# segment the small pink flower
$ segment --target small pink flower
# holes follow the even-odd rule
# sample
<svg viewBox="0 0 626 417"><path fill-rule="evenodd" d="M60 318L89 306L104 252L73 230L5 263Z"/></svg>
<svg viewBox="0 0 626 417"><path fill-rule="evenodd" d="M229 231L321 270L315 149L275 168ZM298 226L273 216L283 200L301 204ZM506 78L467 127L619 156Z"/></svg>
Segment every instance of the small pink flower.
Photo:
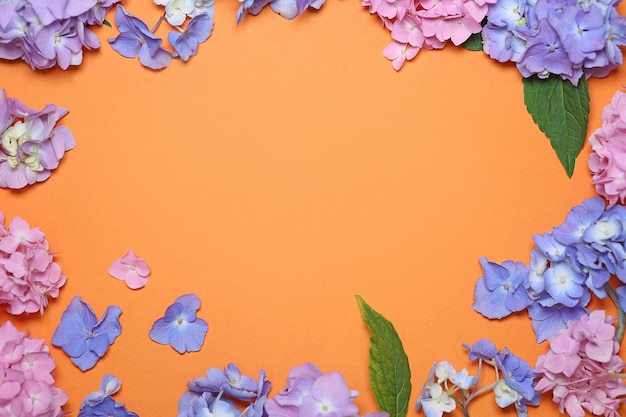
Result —
<svg viewBox="0 0 626 417"><path fill-rule="evenodd" d="M108 271L111 276L119 280L124 280L129 288L134 289L138 289L145 286L148 280L148 276L150 273L150 269L147 263L143 259L139 257L130 249L125 256L115 261L111 266Z"/></svg>

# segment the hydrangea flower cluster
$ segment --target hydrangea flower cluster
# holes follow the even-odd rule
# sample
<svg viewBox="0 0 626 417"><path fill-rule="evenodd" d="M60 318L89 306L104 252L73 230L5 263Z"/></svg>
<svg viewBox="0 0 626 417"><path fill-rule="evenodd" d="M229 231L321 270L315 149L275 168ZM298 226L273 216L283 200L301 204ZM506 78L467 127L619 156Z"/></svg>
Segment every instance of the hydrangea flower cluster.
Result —
<svg viewBox="0 0 626 417"><path fill-rule="evenodd" d="M82 64L83 50L98 49L101 43L89 27L103 25L107 11L120 0L57 1L39 0L5 0L0 3L0 58L11 60L21 59L28 63L32 69L47 69L57 65L64 70L71 66Z"/></svg>
<svg viewBox="0 0 626 417"><path fill-rule="evenodd" d="M369 8L370 13L378 15L386 28L390 30L393 41L383 50L383 55L391 61L394 69L399 70L406 61L414 58L421 49L441 49L449 41L458 46L464 42L473 34L479 33L482 29L481 22L487 15L490 4L494 4L497 0L443 0L439 1L431 0L363 0L361 5Z"/></svg>
<svg viewBox="0 0 626 417"><path fill-rule="evenodd" d="M605 106L601 115L602 125L588 138L593 151L589 156L588 164L593 176L592 182L595 186L597 193L605 198L610 205L626 203L626 93L617 90L609 104Z"/></svg>
<svg viewBox="0 0 626 417"><path fill-rule="evenodd" d="M487 16L487 23L482 32L484 51L492 58L501 62L513 61L524 77L536 75L540 78L546 78L552 73L577 85L578 81L583 75L587 78L592 76L601 77L606 76L613 69L622 64L622 53L619 46L626 44L626 18L618 14L616 8L620 0L499 0L491 7Z"/></svg>
<svg viewBox="0 0 626 417"><path fill-rule="evenodd" d="M320 9L325 2L325 0L240 0L241 4L238 10L236 18L238 25L241 21L245 13L247 12L253 15L259 14L263 8L269 4L272 10L287 20L291 20L309 8Z"/></svg>
<svg viewBox="0 0 626 417"><path fill-rule="evenodd" d="M516 356L507 349L497 350L494 344L486 339L482 339L472 345L463 345L469 352L469 360L478 360L478 368L477 375L472 377L466 369L457 372L448 361L434 363L416 404L417 411L423 410L426 417L440 417L445 413L449 413L455 410L458 405L463 408L464 415L468 415L467 408L469 403L478 396L487 392L493 392L498 406L505 408L514 405L519 417L527 417L528 405L539 405L540 393L535 388L535 379L537 375L526 361ZM495 381L483 387L478 388L484 364L492 366L495 372Z"/></svg>
<svg viewBox="0 0 626 417"><path fill-rule="evenodd" d="M52 344L62 348L64 352L70 356L72 362L83 371L93 368L99 359L104 356L109 347L122 332L119 317L122 312L118 306L109 306L99 321L91 307L77 295L72 300L62 316L61 322L57 327L51 339Z"/></svg>
<svg viewBox="0 0 626 417"><path fill-rule="evenodd" d="M29 108L16 98L7 98L5 91L0 88L0 132L1 136L0 151L0 187L18 189L34 183L43 181L49 178L52 170L57 168L64 153L75 146L74 138L70 130L64 126L56 126L57 122L68 113L67 109L49 104L39 111ZM2 3L0 9L4 5L8 3Z"/></svg>
<svg viewBox="0 0 626 417"><path fill-rule="evenodd" d="M250 417L260 417L264 415L263 408L271 385L269 381L265 381L265 372L261 369L258 381L251 377L242 375L238 367L231 363L223 371L218 368L211 368L206 372L206 376L194 379L187 384L188 391L183 394L179 401L178 407L179 411L177 417L199 417L203 416L240 417L246 415Z"/></svg>
<svg viewBox="0 0 626 417"><path fill-rule="evenodd" d="M357 416L359 409L352 401L359 393L349 389L346 381L339 372L322 373L318 367L310 362L292 369L289 373L286 387L273 398L268 399L265 406L266 411L269 417L344 417Z"/></svg>
<svg viewBox="0 0 626 417"><path fill-rule="evenodd" d="M36 417L59 417L67 414L60 408L67 402L68 396L64 391L54 385L54 376L55 360L50 356L48 346L44 344L44 339L31 338L16 329L11 322L7 321L0 328L0 415L5 416Z"/></svg>
<svg viewBox="0 0 626 417"><path fill-rule="evenodd" d="M550 232L534 236L535 248L532 252L529 267L519 262L506 261L500 265L481 259L484 275L476 281L473 308L488 318L500 318L527 308L538 343L556 334L566 327L568 322L579 320L587 311L586 307L593 293L600 298L611 296L622 310L626 310L626 286L620 285L615 291L609 284L610 276L615 275L621 283L626 283L626 208L617 204L606 209L603 198L593 197L572 208L563 223Z"/></svg>
<svg viewBox="0 0 626 417"><path fill-rule="evenodd" d="M553 401L559 404L559 412L566 412L572 417L585 417L585 410L595 415L609 417L618 417L618 407L626 401L626 386L623 380L625 375L621 373L625 364L618 354L619 344L615 337L615 328L611 317L605 317L605 311L598 310L582 316L578 321L570 321L565 329L548 339L550 346L548 353L538 357L535 371L543 375L537 384L536 389L545 392L552 391Z"/></svg>
<svg viewBox="0 0 626 417"><path fill-rule="evenodd" d="M0 303L8 304L7 311L11 314L33 313L38 312L43 313L48 304L48 297L55 298L59 295L59 289L66 283L66 276L62 274L60 266L53 261L53 256L49 251L49 243L45 238L45 234L38 228L31 228L25 220L19 217L14 217L6 228L4 221L4 214L0 211Z"/></svg>
<svg viewBox="0 0 626 417"><path fill-rule="evenodd" d="M121 386L121 381L116 377L112 375L105 375L101 382L99 391L93 392L87 396L81 404L78 417L101 417L105 416L124 417L138 417L138 415L128 410L123 403L115 401L112 396L120 390Z"/></svg>
<svg viewBox="0 0 626 417"><path fill-rule="evenodd" d="M168 67L174 58L186 61L197 52L198 46L210 37L214 23L214 0L171 0L167 1L155 0L156 4L165 6L164 19L177 30L168 32L168 41L174 50L173 52L161 46L163 41L155 32L163 19L162 16L152 30L139 18L131 14L120 5L116 6L115 21L120 33L117 37L108 40L113 49L125 57L134 58L138 56L141 64L149 68L157 70ZM180 27L190 18L184 30Z"/></svg>

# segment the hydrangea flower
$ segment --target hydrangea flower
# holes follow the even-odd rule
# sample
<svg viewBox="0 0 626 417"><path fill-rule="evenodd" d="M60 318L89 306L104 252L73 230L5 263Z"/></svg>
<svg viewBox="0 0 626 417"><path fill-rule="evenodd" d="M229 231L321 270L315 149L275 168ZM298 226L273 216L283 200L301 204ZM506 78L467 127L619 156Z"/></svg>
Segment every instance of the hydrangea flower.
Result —
<svg viewBox="0 0 626 417"><path fill-rule="evenodd" d="M194 17L190 20L186 29L181 33L175 32L173 31L169 33L168 40L175 50L174 54L174 58L180 58L184 61L188 61L190 57L196 54L199 44L204 42L210 37L214 23L213 19L208 14L204 13Z"/></svg>
<svg viewBox="0 0 626 417"><path fill-rule="evenodd" d="M194 294L186 294L177 298L174 303L167 308L164 316L155 321L149 333L151 339L156 342L162 344L170 344L174 349L180 353L199 351L203 345L206 334L208 330L208 323L204 320L195 316L200 307L200 299Z"/></svg>
<svg viewBox="0 0 626 417"><path fill-rule="evenodd" d="M577 86L580 77L603 77L622 63L622 54L618 46L626 45L626 18L617 14L616 8L620 0L600 1L596 0L584 1L539 0L535 1L517 0L499 0L489 8L486 24L482 31L483 49L492 58L502 62L513 61L524 77L536 76L543 79L555 74Z"/></svg>
<svg viewBox="0 0 626 417"><path fill-rule="evenodd" d="M38 312L43 313L49 299L58 297L59 291L66 281L66 277L61 272L60 266L53 261L53 255L49 251L49 243L45 238L45 234L38 228L31 228L25 220L19 217L14 217L6 228L4 224L4 215L0 211L0 303L8 305L7 311L13 315Z"/></svg>
<svg viewBox="0 0 626 417"><path fill-rule="evenodd" d="M83 50L96 49L100 47L98 37L92 32L91 27L103 24L106 13L119 0L58 2L42 0L19 1L15 0L5 0L0 3L0 59L13 60L22 59L34 69L47 69L57 65L62 69L81 64L83 57Z"/></svg>
<svg viewBox="0 0 626 417"><path fill-rule="evenodd" d="M142 258L137 256L131 248L123 257L116 260L111 266L108 271L111 276L119 280L124 280L129 288L134 289L138 289L144 287L148 280L148 276L150 273L150 267Z"/></svg>
<svg viewBox="0 0 626 417"><path fill-rule="evenodd" d="M609 104L605 106L601 114L602 126L592 133L589 139L593 152L589 156L588 164L593 176L592 182L595 186L596 191L607 200L609 205L626 204L626 93L617 90Z"/></svg>
<svg viewBox="0 0 626 417"><path fill-rule="evenodd" d="M52 344L62 348L64 352L70 356L72 362L83 371L93 368L99 359L105 354L109 347L121 333L122 329L118 319L122 311L118 306L109 306L99 321L89 305L82 301L81 297L75 296L62 316L61 322L57 327L52 337Z"/></svg>
<svg viewBox="0 0 626 417"><path fill-rule="evenodd" d="M105 375L101 382L99 391L90 393L83 401L80 406L80 411L77 417L139 417L134 413L129 411L124 404L114 400L112 396L120 390L121 386L121 381L113 375Z"/></svg>
<svg viewBox="0 0 626 417"><path fill-rule="evenodd" d="M349 389L345 380L341 374L337 372L322 373L318 367L311 363L306 363L292 369L289 373L286 387L273 398L268 398L265 404L265 410L269 417L308 417L317 416L354 417L358 416L358 407L353 402L358 392ZM369 413L367 416L388 417L387 413Z"/></svg>
<svg viewBox="0 0 626 417"><path fill-rule="evenodd" d="M272 10L286 19L290 20L301 14L308 8L319 9L325 2L325 0L240 0L241 4L237 12L236 19L238 25L246 12L256 15L261 12L262 9L269 4Z"/></svg>
<svg viewBox="0 0 626 417"><path fill-rule="evenodd" d="M67 109L49 104L39 111L29 108L17 99L13 98L7 98L5 91L0 88L0 187L16 189L20 189L34 183L44 181L50 177L52 170L56 169L65 152L74 148L75 144L74 138L70 130L64 126L56 126L57 122L68 113Z"/></svg>
<svg viewBox="0 0 626 417"><path fill-rule="evenodd" d="M478 374L471 377L466 369L458 373L448 361L434 363L424 384L420 395L416 403L416 411L422 410L427 417L440 417L445 413L449 413L456 409L457 405L461 407L464 415L468 415L468 405L476 397L490 391L494 393L496 404L502 408L514 405L519 417L526 417L528 405L539 405L539 392L534 389L536 374L527 362L511 353L507 348L497 350L494 344L487 339L482 339L471 345L462 345L468 350L470 360L478 360ZM491 384L478 388L484 365L492 366L495 370L496 380Z"/></svg>
<svg viewBox="0 0 626 417"><path fill-rule="evenodd" d="M480 33L482 29L481 22L487 14L490 6L494 4L497 0L464 0L460 1L452 0L420 0L416 1L400 0L362 0L361 6L368 7L371 14L377 14L385 27L391 31L392 42L383 51L383 55L392 62L394 70L400 70L405 62L414 58L421 49L441 49L450 41L455 45L459 45L468 40L471 35Z"/></svg>
<svg viewBox="0 0 626 417"><path fill-rule="evenodd" d="M107 39L112 48L123 56L129 58L134 58L138 56L142 65L156 70L165 68L170 65L172 58L172 54L161 46L162 40L152 32L142 20L131 14L126 11L123 6L118 5L115 14L115 21L120 33L116 38Z"/></svg>
<svg viewBox="0 0 626 417"><path fill-rule="evenodd" d="M550 348L547 354L538 356L535 371L542 375L535 388L543 392L552 391L553 401L559 404L560 413L566 412L572 417L584 417L586 412L607 417L617 416L620 405L625 401L626 389L621 372L626 364L618 354L619 344L615 338L615 327L611 324L614 320L601 309L582 316L578 321L570 321L565 329L548 339Z"/></svg>
<svg viewBox="0 0 626 417"><path fill-rule="evenodd" d="M249 417L262 417L265 402L270 389L271 383L265 380L265 371L260 371L258 381L251 377L242 375L238 367L231 363L223 371L218 368L210 368L204 377L197 378L187 384L189 391L183 394L179 402L179 412L178 417L195 417L201 415L211 415L223 417L239 417L245 413Z"/></svg>
<svg viewBox="0 0 626 417"><path fill-rule="evenodd" d="M587 306L593 294L600 298L612 295L620 306L626 307L626 208L620 205L614 205L607 208L600 197L593 197L571 209L564 222L548 233L533 236L536 246L531 255L531 262L526 274L520 273L520 283L506 281L507 273L487 274L479 279L476 285L474 309L489 318L499 318L516 310L505 304L510 296L509 291L525 292L530 302L526 307L539 343L553 336L566 327L568 322L577 320L587 313ZM618 279L616 287L609 280L614 275ZM502 266L509 265L511 261L506 261Z"/></svg>
<svg viewBox="0 0 626 417"><path fill-rule="evenodd" d="M506 261L501 265L489 261L483 256L480 261L484 274L476 283L474 295L474 300L473 308L480 313L489 318L502 318L514 312L523 310L530 305L532 301L527 292L524 285L527 281L528 273L528 268L518 262Z"/></svg>
<svg viewBox="0 0 626 417"><path fill-rule="evenodd" d="M68 396L64 391L54 385L54 376L55 360L50 356L48 346L44 344L44 339L30 338L24 333L18 331L11 322L7 321L0 328L0 415L7 416L33 417L37 416L60 417L66 414L61 407L67 402Z"/></svg>

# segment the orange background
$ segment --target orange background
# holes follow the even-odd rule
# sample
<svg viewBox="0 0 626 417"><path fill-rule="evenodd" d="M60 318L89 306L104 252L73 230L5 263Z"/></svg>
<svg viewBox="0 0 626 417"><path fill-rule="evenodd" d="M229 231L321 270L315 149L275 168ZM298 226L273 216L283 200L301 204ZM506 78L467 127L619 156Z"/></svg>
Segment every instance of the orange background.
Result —
<svg viewBox="0 0 626 417"><path fill-rule="evenodd" d="M479 53L448 46L442 51L423 51L397 74L381 53L391 36L357 1L331 0L318 12L308 12L289 23L268 9L235 25L238 1L217 1L214 34L188 63L178 62L158 73L116 54L105 41L118 31L106 27L96 28L103 48L86 52L83 65L69 70L32 71L24 62L1 63L1 87L33 108L53 103L71 110L61 122L73 131L77 143L48 181L20 191L0 190L1 209L8 221L18 215L44 231L68 282L42 316L13 317L1 311L0 322L11 320L19 329L49 340L71 298L79 294L100 316L109 304L121 307L123 333L93 370L82 373L58 347L50 348L57 362L56 383L71 396L65 408L75 416L85 395L98 389L100 378L109 372L121 378L124 388L115 398L143 417L174 416L186 383L212 367L223 367L232 361L254 378L263 367L273 383L272 396L283 388L289 368L311 360L324 371L341 370L352 389L362 392L356 401L363 414L376 409L367 370L369 336L354 298L357 293L395 324L410 360L413 386L409 415L433 360L449 360L459 369L470 365L462 345L486 337L533 363L547 345L537 345L526 314L491 322L471 310L474 283L481 274L479 256L500 262L508 258L528 262L534 233L546 232L563 220L569 208L594 194L587 166L588 145L578 160L574 178L568 179L549 145L524 108L520 76L513 65L500 64ZM202 351L183 355L149 340L148 330L177 296L193 291L203 300L199 314L210 326ZM132 248L152 266L149 285L134 292L107 274L109 265ZM600 111L624 82L626 72L620 68L607 78L590 81L592 102L589 133L600 125ZM162 10L148 1L128 0L125 7L151 24ZM490 393L469 408L476 417L497 410ZM542 408L529 410L532 417L558 414L550 396L542 397ZM515 416L513 408L501 415Z"/></svg>

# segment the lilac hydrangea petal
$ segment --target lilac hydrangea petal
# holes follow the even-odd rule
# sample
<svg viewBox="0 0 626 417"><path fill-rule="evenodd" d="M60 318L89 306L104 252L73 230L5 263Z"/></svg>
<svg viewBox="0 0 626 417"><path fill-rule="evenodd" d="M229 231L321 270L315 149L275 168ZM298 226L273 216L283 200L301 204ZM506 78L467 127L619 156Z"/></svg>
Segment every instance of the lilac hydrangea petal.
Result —
<svg viewBox="0 0 626 417"><path fill-rule="evenodd" d="M195 352L200 350L204 342L206 334L208 330L208 323L202 319L198 318L192 322L186 324L186 326L170 326L170 343L179 353L183 353L187 351L191 352Z"/></svg>
<svg viewBox="0 0 626 417"><path fill-rule="evenodd" d="M149 333L150 338L154 341L160 344L169 344L169 327L170 323L166 321L163 317L154 322L152 327Z"/></svg>
<svg viewBox="0 0 626 417"><path fill-rule="evenodd" d="M105 334L110 344L112 344L117 337L122 334L122 329L119 321L119 317L123 311L119 307L115 306L109 306L106 310L102 318L96 326L94 327L94 331L99 334Z"/></svg>

